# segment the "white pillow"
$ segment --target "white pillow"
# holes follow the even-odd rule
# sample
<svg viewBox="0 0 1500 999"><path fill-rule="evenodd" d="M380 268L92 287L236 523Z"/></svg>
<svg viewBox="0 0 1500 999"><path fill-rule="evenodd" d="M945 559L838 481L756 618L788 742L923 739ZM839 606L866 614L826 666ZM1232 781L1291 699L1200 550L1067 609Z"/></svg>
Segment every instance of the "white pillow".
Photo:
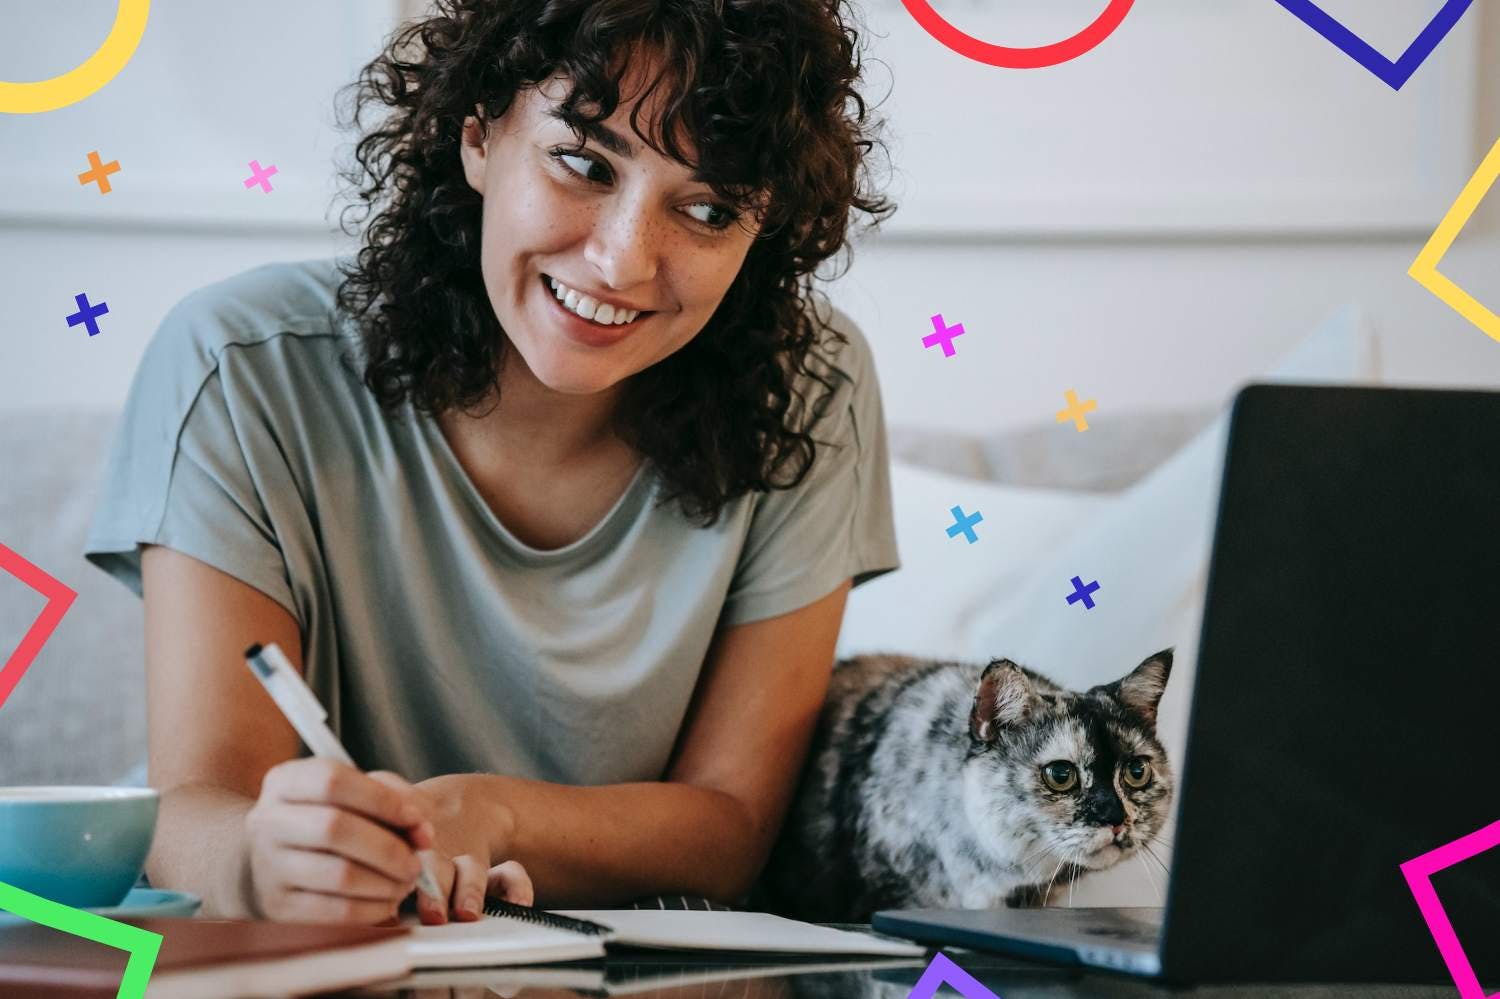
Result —
<svg viewBox="0 0 1500 999"><path fill-rule="evenodd" d="M1112 501L1108 493L1014 487L950 475L894 459L891 464L893 508L901 568L860 586L849 597L837 648L839 657L865 652L895 652L942 658L966 658L971 652L964 633L974 626L973 616L995 595L1019 591L1041 558ZM953 507L960 506L966 520L977 512L983 519L972 526L977 539L972 545L962 534L949 538L946 530L955 523Z"/></svg>
<svg viewBox="0 0 1500 999"><path fill-rule="evenodd" d="M1175 646L1173 671L1159 709L1158 734L1180 778L1205 583L1228 426L1228 406L1213 423L1151 474L1110 500L1110 505L1036 564L1026 586L971 620L962 637L970 658L1007 656L1077 690L1120 677L1147 656L1168 646ZM1334 314L1258 381L1281 383L1379 384L1378 340L1360 311L1350 305ZM1161 905L1165 883L1158 868L1146 872L1147 858L1080 879L1070 897L1054 889L1053 902L1083 906ZM1066 601L1072 575L1100 583L1093 610ZM1152 851L1170 864L1170 849L1157 842ZM1179 798L1163 838L1172 841Z"/></svg>
<svg viewBox="0 0 1500 999"><path fill-rule="evenodd" d="M903 568L851 592L838 654L881 649L980 662L1006 656L1076 690L1120 677L1153 652L1175 645L1174 668L1160 708L1159 734L1180 776L1189 693L1196 664L1196 641L1228 416L1227 407L1217 420L1150 474L1118 495L1025 489L951 478L893 462L893 499ZM1376 338L1360 311L1351 305L1334 314L1256 382L1371 383L1381 379ZM1159 871L1146 874L1143 860L1087 876L1076 884L1071 905L1160 905L1164 883ZM954 504L983 515L977 544L945 536ZM1093 609L1066 602L1074 575L1099 584ZM1054 890L1053 904L1069 904L1067 889ZM1152 849L1167 862L1171 852L1157 842ZM1163 833L1170 841L1175 821Z"/></svg>

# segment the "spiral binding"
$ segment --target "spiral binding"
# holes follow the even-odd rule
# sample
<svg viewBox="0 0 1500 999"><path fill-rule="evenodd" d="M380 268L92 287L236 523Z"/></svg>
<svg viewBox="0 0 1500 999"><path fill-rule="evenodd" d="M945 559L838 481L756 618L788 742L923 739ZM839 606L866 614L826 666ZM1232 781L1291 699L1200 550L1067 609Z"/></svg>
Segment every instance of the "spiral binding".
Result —
<svg viewBox="0 0 1500 999"><path fill-rule="evenodd" d="M488 916L513 918L593 936L614 933L613 928L591 921L561 915L538 908L511 902L486 895L483 911Z"/></svg>

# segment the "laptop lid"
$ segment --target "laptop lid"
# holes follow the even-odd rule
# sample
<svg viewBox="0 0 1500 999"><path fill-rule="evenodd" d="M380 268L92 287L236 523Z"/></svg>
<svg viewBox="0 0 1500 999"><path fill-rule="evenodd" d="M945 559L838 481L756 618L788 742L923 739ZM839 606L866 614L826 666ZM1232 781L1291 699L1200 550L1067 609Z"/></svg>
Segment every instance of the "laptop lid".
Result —
<svg viewBox="0 0 1500 999"><path fill-rule="evenodd" d="M1452 981L1399 865L1500 819L1500 392L1253 385L1238 393L1231 418L1184 759L1161 952L1164 975L1181 980ZM1433 875L1432 884L1480 982L1500 981L1500 847Z"/></svg>

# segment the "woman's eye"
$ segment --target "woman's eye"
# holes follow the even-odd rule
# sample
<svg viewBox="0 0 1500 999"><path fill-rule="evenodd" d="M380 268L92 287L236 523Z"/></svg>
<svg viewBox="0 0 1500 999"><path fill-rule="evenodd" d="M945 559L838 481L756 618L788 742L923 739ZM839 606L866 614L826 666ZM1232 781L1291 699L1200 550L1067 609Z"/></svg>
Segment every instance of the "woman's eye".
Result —
<svg viewBox="0 0 1500 999"><path fill-rule="evenodd" d="M1077 785L1077 769L1070 763L1063 761L1053 761L1042 768L1043 779L1053 791L1064 792L1070 790Z"/></svg>
<svg viewBox="0 0 1500 999"><path fill-rule="evenodd" d="M711 212L717 212L721 218L721 222L712 222L705 219L697 220L713 229L725 229L739 218L738 214L722 205L710 202L699 202L691 207L696 208L707 208Z"/></svg>
<svg viewBox="0 0 1500 999"><path fill-rule="evenodd" d="M1123 781L1129 787L1138 789L1146 786L1151 778L1151 768L1149 760L1137 757L1132 759L1125 765L1123 773Z"/></svg>
<svg viewBox="0 0 1500 999"><path fill-rule="evenodd" d="M590 169L595 166L604 167L601 163L593 158L559 149L551 150L551 155L561 161L565 161L571 159L580 161L587 165L584 170L580 171L571 167L566 167L571 172L589 180L595 180L589 174Z"/></svg>
<svg viewBox="0 0 1500 999"><path fill-rule="evenodd" d="M561 161L572 159L586 164L585 169L581 171L565 164L565 169L585 180L603 183L606 178L597 178L590 176L590 170L596 166L608 172L607 166L594 158L569 151L563 148L557 148L549 151L550 155ZM727 206L714 202L697 202L691 208L706 208L711 213L717 213L721 221L716 222L694 216L689 216L702 225L712 230L724 230L740 218L739 214Z"/></svg>

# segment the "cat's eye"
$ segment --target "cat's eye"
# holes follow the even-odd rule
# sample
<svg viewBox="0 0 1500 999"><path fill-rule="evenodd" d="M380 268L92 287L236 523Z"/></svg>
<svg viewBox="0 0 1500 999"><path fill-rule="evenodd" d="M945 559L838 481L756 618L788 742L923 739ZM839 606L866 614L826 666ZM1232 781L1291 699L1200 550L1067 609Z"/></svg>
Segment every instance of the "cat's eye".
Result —
<svg viewBox="0 0 1500 999"><path fill-rule="evenodd" d="M1136 757L1129 760L1122 769L1122 781L1128 787L1135 789L1143 788L1150 782L1152 775L1152 769L1149 759L1142 757Z"/></svg>
<svg viewBox="0 0 1500 999"><path fill-rule="evenodd" d="M1042 767L1042 776L1048 787L1055 791L1064 792L1071 790L1077 786L1078 778L1077 771L1073 764L1065 761L1054 761Z"/></svg>

